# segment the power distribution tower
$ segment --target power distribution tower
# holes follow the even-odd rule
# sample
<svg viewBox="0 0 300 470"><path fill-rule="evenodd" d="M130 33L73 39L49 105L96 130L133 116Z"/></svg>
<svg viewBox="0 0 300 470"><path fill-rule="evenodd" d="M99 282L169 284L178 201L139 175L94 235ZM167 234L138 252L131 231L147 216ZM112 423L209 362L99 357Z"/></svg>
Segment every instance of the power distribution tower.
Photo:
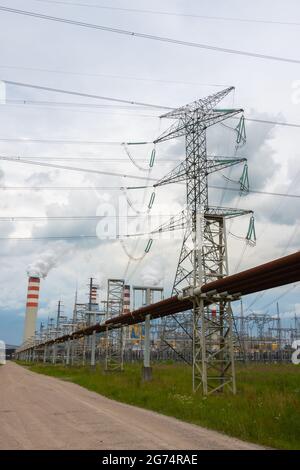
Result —
<svg viewBox="0 0 300 470"><path fill-rule="evenodd" d="M210 127L242 113L243 109L222 109L215 106L235 88L231 87L170 112L160 117L177 120L174 124L156 139L157 143L180 137L185 137L186 156L183 162L158 182L155 186L160 186L172 183L186 182L185 231L173 287L173 295L181 293L189 286L193 288L228 275L227 250L225 219L253 212L236 209L210 206L208 194L208 176L213 173L246 161L245 158L211 157L207 155L207 129ZM166 320L163 340L175 350L177 345L168 340L169 331L181 331L180 335L193 340L193 387L195 391L201 386L205 395L223 389L227 384L235 393L235 379L233 357L232 313L229 299L226 295L221 298L212 296L211 298L217 305L216 315L212 315L208 308L204 306L204 299L200 296L194 296L193 315L187 314L174 315L172 321ZM169 230L174 221L170 221L170 228L165 225L164 230Z"/></svg>
<svg viewBox="0 0 300 470"><path fill-rule="evenodd" d="M123 334L123 328L121 325L119 329L110 330L107 326L106 333L106 345L105 370L110 371L123 370L124 339ZM124 311L124 296L125 282L121 279L108 279L108 284L106 308L106 319L118 316Z"/></svg>

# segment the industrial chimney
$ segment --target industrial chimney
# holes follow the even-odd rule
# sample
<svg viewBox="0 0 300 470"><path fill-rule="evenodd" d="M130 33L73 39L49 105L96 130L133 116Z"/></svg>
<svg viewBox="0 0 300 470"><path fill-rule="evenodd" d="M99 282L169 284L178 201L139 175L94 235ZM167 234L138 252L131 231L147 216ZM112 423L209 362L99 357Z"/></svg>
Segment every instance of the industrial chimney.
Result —
<svg viewBox="0 0 300 470"><path fill-rule="evenodd" d="M130 285L124 285L123 296L123 313L126 314L130 312Z"/></svg>
<svg viewBox="0 0 300 470"><path fill-rule="evenodd" d="M24 342L26 342L29 338L34 336L36 327L36 323L37 313L38 308L39 296L40 278L38 277L29 276L28 285L27 299L26 306L25 323L24 332Z"/></svg>

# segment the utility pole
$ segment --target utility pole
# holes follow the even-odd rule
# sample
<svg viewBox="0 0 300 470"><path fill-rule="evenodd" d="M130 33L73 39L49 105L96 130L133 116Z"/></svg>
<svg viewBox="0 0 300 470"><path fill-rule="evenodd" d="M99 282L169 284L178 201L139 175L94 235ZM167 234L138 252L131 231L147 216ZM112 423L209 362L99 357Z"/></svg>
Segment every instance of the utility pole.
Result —
<svg viewBox="0 0 300 470"><path fill-rule="evenodd" d="M69 366L70 364L70 357L71 345L71 341L69 337L66 344L66 366Z"/></svg>
<svg viewBox="0 0 300 470"><path fill-rule="evenodd" d="M143 362L142 377L144 381L152 381L151 352L151 319L150 315L146 315L144 325L145 330L144 333L144 341ZM144 306L149 305L153 302L153 297L155 292L159 293L162 300L164 288L160 287L155 287L133 286L134 299L136 292L140 291L144 299L145 300L143 304Z"/></svg>
<svg viewBox="0 0 300 470"><path fill-rule="evenodd" d="M245 325L244 312L243 305L243 301L242 298L240 302L241 312L241 320L240 335L240 339L242 346L242 351L244 358L244 362L246 359L246 353L247 355L246 346L246 338Z"/></svg>
<svg viewBox="0 0 300 470"><path fill-rule="evenodd" d="M280 359L282 359L281 342L282 344L281 331L281 326L280 315L279 304L277 301L276 305L277 311L277 339L279 351L279 355Z"/></svg>
<svg viewBox="0 0 300 470"><path fill-rule="evenodd" d="M95 361L96 343L96 331L94 330L92 334L91 343L91 367L95 367Z"/></svg>

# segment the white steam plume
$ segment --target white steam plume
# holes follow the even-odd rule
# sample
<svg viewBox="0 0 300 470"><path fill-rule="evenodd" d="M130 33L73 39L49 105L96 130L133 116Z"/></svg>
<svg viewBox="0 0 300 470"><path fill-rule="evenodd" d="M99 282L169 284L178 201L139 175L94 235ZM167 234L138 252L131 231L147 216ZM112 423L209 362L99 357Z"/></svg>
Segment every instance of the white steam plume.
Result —
<svg viewBox="0 0 300 470"><path fill-rule="evenodd" d="M148 286L159 286L163 285L164 277L164 271L163 266L161 261L158 257L151 259L151 262L145 266L140 275L143 285Z"/></svg>
<svg viewBox="0 0 300 470"><path fill-rule="evenodd" d="M28 276L38 277L41 278L45 278L48 274L50 270L56 266L58 261L60 257L60 250L49 250L43 253L42 253L40 257L36 261L32 263L28 266L27 271Z"/></svg>

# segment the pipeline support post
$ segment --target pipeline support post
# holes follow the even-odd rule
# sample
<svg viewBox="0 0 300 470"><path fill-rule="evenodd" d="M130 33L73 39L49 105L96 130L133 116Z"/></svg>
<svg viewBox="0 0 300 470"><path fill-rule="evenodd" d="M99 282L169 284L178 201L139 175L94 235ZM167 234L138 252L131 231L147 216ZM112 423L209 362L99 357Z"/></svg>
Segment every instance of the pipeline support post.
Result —
<svg viewBox="0 0 300 470"><path fill-rule="evenodd" d="M145 319L145 324L144 345L144 354L143 375L143 380L146 381L151 381L152 379L152 369L150 363L150 343L151 339L150 336L151 326L151 322L150 315L147 315Z"/></svg>
<svg viewBox="0 0 300 470"><path fill-rule="evenodd" d="M152 381L151 352L151 315L149 314L145 316L144 328L145 327L144 337L143 366L142 373L142 377L143 381ZM134 292L141 291L144 297L145 301L145 305L149 306L149 305L153 303L153 297L155 292L160 294L162 299L163 295L163 288L159 287L144 287L134 286L133 288Z"/></svg>
<svg viewBox="0 0 300 470"><path fill-rule="evenodd" d="M43 363L46 363L47 361L47 348L48 348L47 344L45 344L44 349L43 359Z"/></svg>
<svg viewBox="0 0 300 470"><path fill-rule="evenodd" d="M67 340L66 349L66 366L69 366L70 364L70 354L71 344L71 340L69 339Z"/></svg>
<svg viewBox="0 0 300 470"><path fill-rule="evenodd" d="M84 366L86 362L86 354L87 342L87 338L89 337L85 336L84 336L83 340L83 344L82 359L82 365Z"/></svg>
<svg viewBox="0 0 300 470"><path fill-rule="evenodd" d="M96 341L96 331L94 330L92 334L91 343L91 366L94 367L95 367L95 359Z"/></svg>
<svg viewBox="0 0 300 470"><path fill-rule="evenodd" d="M151 381L152 379L152 369L150 363L150 351L151 343L150 345L151 337L150 339L151 329L151 319L150 315L147 315L145 319L145 324L144 347L144 359L143 376L143 380L146 381ZM146 305L150 305L151 303L151 289L148 287L146 290Z"/></svg>
<svg viewBox="0 0 300 470"><path fill-rule="evenodd" d="M53 343L52 352L52 364L56 364L56 359L57 347L56 343Z"/></svg>
<svg viewBox="0 0 300 470"><path fill-rule="evenodd" d="M227 386L233 394L236 394L236 385L234 355L233 326L233 315L231 305L231 300L237 300L238 296L223 295L217 294L211 298L214 302L218 301L219 305L219 309L213 314L205 305L206 294L202 294L194 296L193 321L193 391L195 392L201 387L204 396L217 392L222 392Z"/></svg>

